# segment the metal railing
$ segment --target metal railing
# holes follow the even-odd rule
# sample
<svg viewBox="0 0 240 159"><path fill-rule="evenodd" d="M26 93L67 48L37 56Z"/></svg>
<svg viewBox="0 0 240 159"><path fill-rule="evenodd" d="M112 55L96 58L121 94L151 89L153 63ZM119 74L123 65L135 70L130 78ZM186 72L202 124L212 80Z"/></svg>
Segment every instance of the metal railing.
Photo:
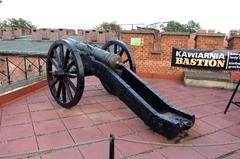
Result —
<svg viewBox="0 0 240 159"><path fill-rule="evenodd" d="M46 54L30 54L26 53L26 54L13 53L9 54L10 53L4 53L0 52L0 93L19 87L23 86L28 84L45 78L46 76L45 70L46 64Z"/></svg>

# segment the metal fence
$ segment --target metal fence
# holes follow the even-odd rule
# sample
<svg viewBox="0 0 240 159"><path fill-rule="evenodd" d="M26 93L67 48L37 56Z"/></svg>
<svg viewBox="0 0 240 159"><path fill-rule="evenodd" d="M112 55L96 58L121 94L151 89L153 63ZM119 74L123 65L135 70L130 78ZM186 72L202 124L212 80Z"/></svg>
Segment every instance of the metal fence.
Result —
<svg viewBox="0 0 240 159"><path fill-rule="evenodd" d="M45 78L46 76L46 55L40 54L20 54L14 53L8 54L4 53L0 53L0 93L2 93L6 91L32 83Z"/></svg>

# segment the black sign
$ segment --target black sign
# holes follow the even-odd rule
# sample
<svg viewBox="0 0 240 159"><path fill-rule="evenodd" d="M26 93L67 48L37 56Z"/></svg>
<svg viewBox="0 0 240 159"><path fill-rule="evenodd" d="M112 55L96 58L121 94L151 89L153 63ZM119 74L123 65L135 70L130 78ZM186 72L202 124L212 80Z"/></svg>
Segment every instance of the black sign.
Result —
<svg viewBox="0 0 240 159"><path fill-rule="evenodd" d="M172 66L185 67L195 68L204 69L210 69L210 70L214 69L219 70L240 70L240 53L236 51L230 50L214 50L190 49L183 49L173 48L172 51Z"/></svg>

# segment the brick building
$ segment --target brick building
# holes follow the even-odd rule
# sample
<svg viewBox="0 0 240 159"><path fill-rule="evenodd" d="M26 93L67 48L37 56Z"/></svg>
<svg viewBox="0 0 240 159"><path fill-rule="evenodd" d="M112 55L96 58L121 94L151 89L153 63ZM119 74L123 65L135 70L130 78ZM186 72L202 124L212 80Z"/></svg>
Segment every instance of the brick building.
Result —
<svg viewBox="0 0 240 159"><path fill-rule="evenodd" d="M155 31L147 30L149 31L144 31L123 31L121 34L121 39L128 44L132 51L133 52L137 67L137 73L144 76L168 79L183 79L183 73L186 68L174 67L171 66L172 50L173 47L180 48L206 49L224 49L225 34L215 33L196 33L192 34L184 33L170 33L166 32L158 33ZM143 46L131 46L130 44L131 38L142 38L144 42Z"/></svg>

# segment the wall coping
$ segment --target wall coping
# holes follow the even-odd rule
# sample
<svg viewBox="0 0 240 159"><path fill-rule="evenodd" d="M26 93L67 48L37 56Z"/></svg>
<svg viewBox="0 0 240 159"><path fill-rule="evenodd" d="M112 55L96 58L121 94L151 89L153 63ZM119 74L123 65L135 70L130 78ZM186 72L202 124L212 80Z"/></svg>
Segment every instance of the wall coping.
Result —
<svg viewBox="0 0 240 159"><path fill-rule="evenodd" d="M155 34L155 31L151 30L122 30L121 33L126 34Z"/></svg>
<svg viewBox="0 0 240 159"><path fill-rule="evenodd" d="M184 35L189 36L190 34L191 33L178 32L161 32L161 35L174 35L179 36Z"/></svg>
<svg viewBox="0 0 240 159"><path fill-rule="evenodd" d="M121 32L121 33L126 34L154 34L157 32L153 30L124 30L122 31ZM182 36L180 35L185 35L189 36L190 34L191 33L176 32L158 32L162 35L174 35L178 36L178 35Z"/></svg>
<svg viewBox="0 0 240 159"><path fill-rule="evenodd" d="M202 36L215 37L224 37L227 35L223 33L196 33L196 36Z"/></svg>

